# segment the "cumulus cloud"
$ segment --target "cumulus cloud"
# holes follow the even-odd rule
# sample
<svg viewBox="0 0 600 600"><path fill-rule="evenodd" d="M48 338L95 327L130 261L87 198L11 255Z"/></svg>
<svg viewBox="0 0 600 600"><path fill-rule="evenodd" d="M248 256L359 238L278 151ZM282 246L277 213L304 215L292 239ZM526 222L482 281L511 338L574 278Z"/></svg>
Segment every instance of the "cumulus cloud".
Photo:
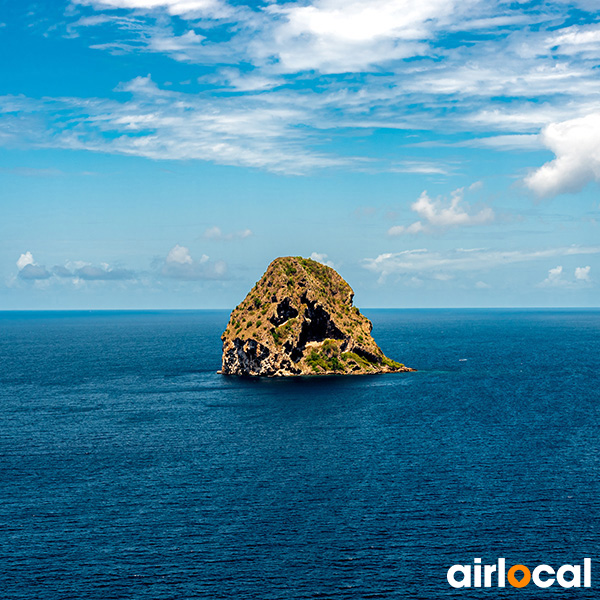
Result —
<svg viewBox="0 0 600 600"><path fill-rule="evenodd" d="M573 119L548 125L541 134L541 138L545 146L555 154L556 158L527 176L525 180L526 185L540 197L549 197L568 192L577 192L592 181L600 181L600 113L594 113L581 118Z"/></svg>
<svg viewBox="0 0 600 600"><path fill-rule="evenodd" d="M218 227L214 226L206 229L204 233L204 238L215 241L228 241L244 239L249 237L253 234L251 230L246 228L235 232L225 233Z"/></svg>
<svg viewBox="0 0 600 600"><path fill-rule="evenodd" d="M223 260L211 261L208 255L204 254L198 259L192 258L190 251L186 246L175 245L168 253L160 269L160 274L165 277L174 279L185 280L196 280L225 279L227 276L227 265Z"/></svg>
<svg viewBox="0 0 600 600"><path fill-rule="evenodd" d="M563 267L559 265L549 270L547 278L539 285L546 287L557 287L564 286L568 284L568 282L562 278L563 272Z"/></svg>
<svg viewBox="0 0 600 600"><path fill-rule="evenodd" d="M576 280L583 281L590 281L590 274L591 268L590 266L586 266L584 267L576 267L574 275Z"/></svg>
<svg viewBox="0 0 600 600"><path fill-rule="evenodd" d="M43 266L36 263L31 252L27 251L19 256L16 262L18 270L18 277L24 280L44 280L51 277L51 273Z"/></svg>
<svg viewBox="0 0 600 600"><path fill-rule="evenodd" d="M527 23L528 19L517 9L511 14L505 13L497 3L483 0L423 0L416 2L408 0L313 0L308 2L273 3L264 11L275 19L268 28L269 36L253 47L257 56L276 56L276 67L284 72L313 71L324 73L345 73L381 70L408 57L440 55L445 53L438 47L434 49L436 39L450 31L491 31Z"/></svg>
<svg viewBox="0 0 600 600"><path fill-rule="evenodd" d="M324 253L322 253L312 252L309 258L310 258L315 261L330 267L334 269L334 263L330 260L326 260L328 259L328 255Z"/></svg>
<svg viewBox="0 0 600 600"><path fill-rule="evenodd" d="M177 244L170 250L166 258L165 262L171 264L189 265L193 264L193 260L191 256L190 252L188 248ZM202 255L201 262L208 260L208 256Z"/></svg>
<svg viewBox="0 0 600 600"><path fill-rule="evenodd" d="M276 50L280 67L287 71L294 71L315 69L327 73L367 70L374 65L411 56L426 54L427 46L423 41L429 39L437 28L443 26L453 13L463 13L468 5L476 5L475 1L457 2L453 0L424 0L418 3L407 0L316 0L309 4L291 3L281 5L273 4L267 9L271 14L279 16L280 20L273 33L274 43L270 48Z"/></svg>
<svg viewBox="0 0 600 600"><path fill-rule="evenodd" d="M549 269L547 276L539 285L541 287L574 288L584 285L590 282L590 275L591 267L589 266L575 268L573 276L571 277L567 274L561 265L556 266L556 267Z"/></svg>
<svg viewBox="0 0 600 600"><path fill-rule="evenodd" d="M450 200L438 198L432 200L425 190L411 206L411 210L419 215L423 219L406 226L399 225L391 227L388 231L388 235L395 236L406 234L414 234L431 231L435 229L463 226L471 226L489 223L494 220L494 211L488 207L484 207L477 212L469 212L469 206L463 202L464 188L460 188L452 192Z"/></svg>
<svg viewBox="0 0 600 600"><path fill-rule="evenodd" d="M464 206L461 206L463 199L464 188L460 188L452 192L449 205L445 206L443 201L438 198L434 200L429 197L426 191L422 193L418 200L413 204L411 208L429 223L434 226L447 227L461 225L472 225L486 223L494 219L494 212L487 206L477 213L473 214L469 214Z"/></svg>
<svg viewBox="0 0 600 600"><path fill-rule="evenodd" d="M18 260L17 260L16 264L19 270L22 270L26 266L35 264L32 253L28 251L19 256Z"/></svg>

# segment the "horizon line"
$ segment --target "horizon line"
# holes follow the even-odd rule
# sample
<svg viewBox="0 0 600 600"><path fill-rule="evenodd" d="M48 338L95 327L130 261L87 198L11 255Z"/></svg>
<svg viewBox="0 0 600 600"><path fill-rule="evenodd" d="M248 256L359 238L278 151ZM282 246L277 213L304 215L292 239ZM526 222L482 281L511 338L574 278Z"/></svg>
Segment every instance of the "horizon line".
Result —
<svg viewBox="0 0 600 600"><path fill-rule="evenodd" d="M235 308L211 307L209 308L37 308L15 309L0 309L0 314L5 313L23 313L46 312L50 313L69 312L79 312L83 313L94 312L177 312L226 311L230 312ZM477 310L600 310L600 306L457 306L435 307L422 307L408 306L406 307L363 307L358 310Z"/></svg>

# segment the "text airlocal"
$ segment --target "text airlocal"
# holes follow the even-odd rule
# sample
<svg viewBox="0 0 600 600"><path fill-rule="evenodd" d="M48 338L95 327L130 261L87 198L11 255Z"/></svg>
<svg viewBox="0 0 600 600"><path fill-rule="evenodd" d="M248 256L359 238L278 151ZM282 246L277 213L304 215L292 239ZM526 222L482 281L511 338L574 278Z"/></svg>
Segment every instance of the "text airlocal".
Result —
<svg viewBox="0 0 600 600"><path fill-rule="evenodd" d="M532 569L522 564L516 564L507 568L505 558L499 558L496 565L481 564L481 558L475 558L472 565L454 565L448 569L447 576L448 583L454 588L506 587L507 584L516 588L523 588L531 583L540 588L547 588L555 584L567 588L591 587L591 558L584 558L583 565L564 564L555 570L552 566L545 564L539 565Z"/></svg>

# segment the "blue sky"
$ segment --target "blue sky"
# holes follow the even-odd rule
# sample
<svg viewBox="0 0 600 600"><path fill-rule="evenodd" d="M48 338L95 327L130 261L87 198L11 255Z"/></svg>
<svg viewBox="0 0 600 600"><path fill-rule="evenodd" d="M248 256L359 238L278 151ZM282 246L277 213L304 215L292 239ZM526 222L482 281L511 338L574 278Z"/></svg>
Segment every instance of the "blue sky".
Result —
<svg viewBox="0 0 600 600"><path fill-rule="evenodd" d="M358 307L598 306L600 269L600 13L595 0L504 1L497 0L315 0L299 2L227 2L223 0L51 0L35 3L0 2L0 309L177 308L230 308L236 305L277 255L304 255L333 265L354 287Z"/></svg>

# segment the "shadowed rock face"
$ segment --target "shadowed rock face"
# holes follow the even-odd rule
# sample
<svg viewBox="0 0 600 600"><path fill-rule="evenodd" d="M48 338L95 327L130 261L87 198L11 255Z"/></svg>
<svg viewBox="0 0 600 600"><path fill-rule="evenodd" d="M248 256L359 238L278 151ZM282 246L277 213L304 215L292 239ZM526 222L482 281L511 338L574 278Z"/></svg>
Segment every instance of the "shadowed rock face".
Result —
<svg viewBox="0 0 600 600"><path fill-rule="evenodd" d="M263 276L237 308L232 312L228 326L222 336L223 346L222 373L232 375L269 376L285 376L309 374L360 374L409 371L413 370L386 357L371 337L372 323L352 305L353 290L335 270L310 259L298 257L281 257L272 262Z"/></svg>

